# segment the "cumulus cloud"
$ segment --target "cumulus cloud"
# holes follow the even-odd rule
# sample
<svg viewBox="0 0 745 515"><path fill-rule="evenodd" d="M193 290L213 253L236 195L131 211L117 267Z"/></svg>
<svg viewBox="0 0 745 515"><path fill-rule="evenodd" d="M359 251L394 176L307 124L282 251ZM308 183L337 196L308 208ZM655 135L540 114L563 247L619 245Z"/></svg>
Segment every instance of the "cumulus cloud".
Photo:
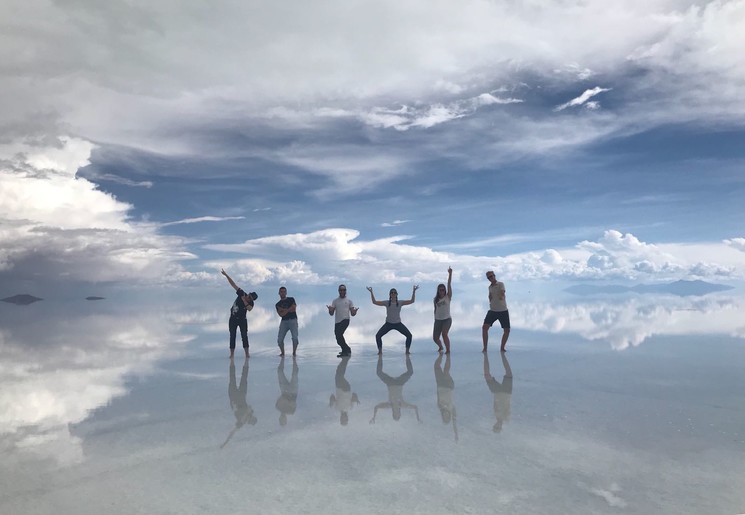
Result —
<svg viewBox="0 0 745 515"><path fill-rule="evenodd" d="M478 256L437 250L408 243L409 237L405 235L369 240L362 239L359 231L346 228L333 228L314 232L282 235L254 239L235 244L206 245L207 249L251 255L234 262L241 267L250 267L256 281L276 280L280 269L292 271L297 266L298 278L287 272L282 278L299 282L328 282L343 278L352 278L368 282L441 280L442 271L451 266L455 267L458 279L464 281L482 280L484 270L494 269L500 277L510 280L584 279L597 280L617 279L626 281L653 282L698 278L739 280L745 277L745 269L737 251L722 243L698 246L667 244L663 247L641 241L632 234L608 230L596 241L585 240L570 248L553 248L542 251L520 253L503 256ZM226 266L225 262L213 262L211 266ZM700 260L707 255L710 261Z"/></svg>
<svg viewBox="0 0 745 515"><path fill-rule="evenodd" d="M0 147L0 155L9 156L3 163L0 184L0 219L3 229L0 233L0 271L5 277L26 278L43 277L51 282L57 279L91 281L141 280L150 281L167 277L179 269L178 261L194 257L184 250L181 239L159 235L153 225L129 220L131 206L100 190L91 181L75 176L78 168L87 164L93 144L79 139L63 138L53 147L11 143Z"/></svg>
<svg viewBox="0 0 745 515"><path fill-rule="evenodd" d="M724 243L729 246L736 249L743 251L745 251L745 238L734 238L730 239L724 240Z"/></svg>

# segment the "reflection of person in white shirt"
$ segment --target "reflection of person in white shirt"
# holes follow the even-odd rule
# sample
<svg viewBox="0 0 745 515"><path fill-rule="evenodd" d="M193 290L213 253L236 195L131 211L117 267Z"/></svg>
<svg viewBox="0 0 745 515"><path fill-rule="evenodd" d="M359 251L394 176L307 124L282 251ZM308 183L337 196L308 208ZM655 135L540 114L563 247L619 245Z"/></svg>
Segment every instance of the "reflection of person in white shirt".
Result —
<svg viewBox="0 0 745 515"><path fill-rule="evenodd" d="M488 353L484 353L484 377L487 384L494 397L493 409L496 421L493 427L494 432L501 432L503 423L508 421L510 417L513 379L511 368L505 354L500 353L504 370L504 375L501 383L497 382L495 378L490 374Z"/></svg>
<svg viewBox="0 0 745 515"><path fill-rule="evenodd" d="M452 423L455 441L458 441L458 437L456 421L456 410L453 402L454 382L450 374L450 355L448 354L446 358L444 371L441 366L442 358L442 353L437 358L434 364L434 371L437 389L437 402L441 415L444 424Z"/></svg>
<svg viewBox="0 0 745 515"><path fill-rule="evenodd" d="M346 368L350 358L349 356L343 356L336 369L335 380L336 392L330 396L329 407L335 407L340 413L340 424L344 426L348 425L349 412L355 403L361 404L356 393L352 393L350 384L345 377Z"/></svg>
<svg viewBox="0 0 745 515"><path fill-rule="evenodd" d="M284 372L284 357L281 358L277 370L278 381L281 393L275 405L276 409L280 412L279 423L283 426L287 424L287 415L295 413L297 405L298 387L298 367L295 357L293 356L292 374L290 382L288 381Z"/></svg>
<svg viewBox="0 0 745 515"><path fill-rule="evenodd" d="M389 401L377 404L374 409L374 413L373 417L370 421L371 425L375 423L378 409L383 408L391 408L393 419L397 421L400 420L402 408L413 409L415 412L417 420L421 422L419 415L417 406L404 401L402 393L404 384L413 376L413 368L410 357L407 353L406 358L406 363L407 371L399 376L394 378L383 372L383 363L382 356L379 355L377 366L377 376L388 386L388 393Z"/></svg>

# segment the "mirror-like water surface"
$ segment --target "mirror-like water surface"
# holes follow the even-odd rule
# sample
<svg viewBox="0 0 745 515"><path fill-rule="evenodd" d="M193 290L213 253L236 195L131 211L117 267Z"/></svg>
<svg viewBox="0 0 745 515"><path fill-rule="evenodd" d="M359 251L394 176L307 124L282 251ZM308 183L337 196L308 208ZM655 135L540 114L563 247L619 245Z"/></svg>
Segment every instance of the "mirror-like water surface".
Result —
<svg viewBox="0 0 745 515"><path fill-rule="evenodd" d="M513 330L506 355L499 354L495 327L489 354L481 354L480 330L484 306L453 302L452 355L440 356L431 340L431 307L422 301L401 312L414 337L411 357L404 356L403 337L392 331L384 338L383 357L377 357L373 336L384 319L384 310L365 304L347 332L352 358L339 360L325 301L299 303L300 345L298 358L276 356L277 315L261 304L249 316L251 359L227 360L227 309L205 310L198 305L124 306L108 302L0 306L0 442L4 458L0 468L0 512L5 513L403 512L426 513L737 513L745 511L745 380L741 372L745 349L742 297L722 295L693 298L633 296L615 298L511 303Z"/></svg>

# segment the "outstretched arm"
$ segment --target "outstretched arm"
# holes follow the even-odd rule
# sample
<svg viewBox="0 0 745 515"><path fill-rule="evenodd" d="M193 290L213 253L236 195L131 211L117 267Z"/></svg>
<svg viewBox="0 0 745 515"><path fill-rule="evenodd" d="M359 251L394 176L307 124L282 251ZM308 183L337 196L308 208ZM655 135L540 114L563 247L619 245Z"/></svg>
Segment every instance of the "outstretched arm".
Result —
<svg viewBox="0 0 745 515"><path fill-rule="evenodd" d="M224 270L225 269L221 269L221 273L225 276L229 283L236 291L240 289L235 283L232 279Z"/></svg>
<svg viewBox="0 0 745 515"><path fill-rule="evenodd" d="M452 299L452 286L451 288L452 280L452 269L450 266L448 269L447 294L448 298Z"/></svg>
<svg viewBox="0 0 745 515"><path fill-rule="evenodd" d="M414 303L415 301L415 294L416 290L420 287L417 285L413 285L412 295L410 299L405 301L401 301L400 305L409 305Z"/></svg>
<svg viewBox="0 0 745 515"><path fill-rule="evenodd" d="M381 306L385 305L385 303L381 301L377 301L375 298L374 293L372 287L369 287L369 286L365 288L370 292L372 303L376 305Z"/></svg>

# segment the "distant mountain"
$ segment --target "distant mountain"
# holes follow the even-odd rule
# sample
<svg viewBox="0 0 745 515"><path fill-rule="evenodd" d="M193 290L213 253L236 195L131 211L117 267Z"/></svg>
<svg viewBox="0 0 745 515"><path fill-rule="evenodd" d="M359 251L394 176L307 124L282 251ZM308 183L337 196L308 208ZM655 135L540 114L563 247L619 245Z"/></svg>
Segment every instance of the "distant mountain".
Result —
<svg viewBox="0 0 745 515"><path fill-rule="evenodd" d="M106 297L92 296L87 296L85 300L93 301L98 300L104 300L105 298Z"/></svg>
<svg viewBox="0 0 745 515"><path fill-rule="evenodd" d="M11 297L0 299L1 301L10 303L18 305L28 305L38 301L44 300L43 299L27 294L19 294Z"/></svg>
<svg viewBox="0 0 745 515"><path fill-rule="evenodd" d="M569 287L564 290L570 293L579 295L604 294L616 294L632 292L637 293L664 293L682 296L698 296L720 291L732 290L734 288L726 285L710 283L699 280L679 280L671 283L645 285L643 284L630 287L619 285L603 285L603 286L583 284Z"/></svg>

